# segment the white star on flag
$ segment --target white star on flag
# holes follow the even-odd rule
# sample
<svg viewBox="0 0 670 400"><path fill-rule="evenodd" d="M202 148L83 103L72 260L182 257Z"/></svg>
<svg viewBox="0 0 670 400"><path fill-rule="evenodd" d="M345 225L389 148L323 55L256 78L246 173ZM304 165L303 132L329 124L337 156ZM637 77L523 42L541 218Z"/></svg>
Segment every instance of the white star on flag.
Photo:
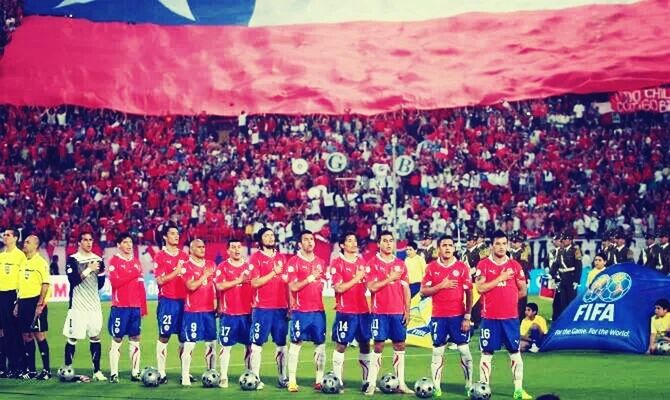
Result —
<svg viewBox="0 0 670 400"><path fill-rule="evenodd" d="M187 0L158 0L162 5L173 13L183 17L190 20L195 21L195 18L191 10ZM64 0L53 8L60 8L69 6L77 4L85 4L93 2L97 0Z"/></svg>

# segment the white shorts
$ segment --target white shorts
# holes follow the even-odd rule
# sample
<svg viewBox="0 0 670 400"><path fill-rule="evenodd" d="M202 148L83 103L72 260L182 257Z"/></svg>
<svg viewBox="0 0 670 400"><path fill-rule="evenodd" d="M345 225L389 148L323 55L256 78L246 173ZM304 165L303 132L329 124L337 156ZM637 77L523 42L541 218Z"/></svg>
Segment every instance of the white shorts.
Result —
<svg viewBox="0 0 670 400"><path fill-rule="evenodd" d="M69 309L67 315L63 329L63 335L68 338L80 340L87 338L100 336L103 320L102 315L102 311L84 311Z"/></svg>

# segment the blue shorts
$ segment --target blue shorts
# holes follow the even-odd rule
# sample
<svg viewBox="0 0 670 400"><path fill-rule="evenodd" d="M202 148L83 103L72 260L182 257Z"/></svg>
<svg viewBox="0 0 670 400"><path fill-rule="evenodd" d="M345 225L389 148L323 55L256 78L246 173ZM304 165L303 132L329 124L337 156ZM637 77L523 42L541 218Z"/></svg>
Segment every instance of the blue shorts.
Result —
<svg viewBox="0 0 670 400"><path fill-rule="evenodd" d="M276 309L254 308L251 315L252 325L250 333L250 339L253 344L260 346L266 342L271 333L273 341L277 346L285 346L287 342L286 338L288 331L288 324L286 319L287 309Z"/></svg>
<svg viewBox="0 0 670 400"><path fill-rule="evenodd" d="M122 338L126 335L130 337L139 336L141 331L141 311L139 307L121 307L111 306L110 316L108 322L108 331L111 336L117 338Z"/></svg>
<svg viewBox="0 0 670 400"><path fill-rule="evenodd" d="M500 349L503 344L510 353L518 352L520 343L520 323L518 318L506 319L499 320L487 319L482 318L480 326L481 331L480 338L480 351L487 353L492 353Z"/></svg>
<svg viewBox="0 0 670 400"><path fill-rule="evenodd" d="M158 333L160 337L168 337L174 334L181 334L184 301L175 299L163 298L159 298L157 308Z"/></svg>
<svg viewBox="0 0 670 400"><path fill-rule="evenodd" d="M245 345L251 345L250 336L251 316L250 314L244 315L233 315L223 314L220 319L219 324L219 343L224 346L232 346L238 343L241 343Z"/></svg>
<svg viewBox="0 0 670 400"><path fill-rule="evenodd" d="M289 324L289 334L292 342L309 341L317 345L325 343L326 335L326 319L324 311L307 312L293 311L291 317Z"/></svg>
<svg viewBox="0 0 670 400"><path fill-rule="evenodd" d="M358 314L337 312L332 329L332 340L337 343L342 344L346 344L351 343L354 339L361 343L369 343L372 337L371 328L371 317L369 313Z"/></svg>
<svg viewBox="0 0 670 400"><path fill-rule="evenodd" d="M186 342L208 341L212 341L216 340L216 321L214 312L184 312L183 315L182 336Z"/></svg>
<svg viewBox="0 0 670 400"><path fill-rule="evenodd" d="M403 315L399 314L372 314L372 318L371 329L373 338L375 342L390 340L395 343L400 342L404 342L406 339L406 328L403 322Z"/></svg>
<svg viewBox="0 0 670 400"><path fill-rule="evenodd" d="M470 337L470 329L466 332L461 332L461 325L463 320L463 316L456 316L454 317L432 317L430 323L434 348L435 347L439 347L444 345L448 342L455 343L456 345L460 345L469 343Z"/></svg>

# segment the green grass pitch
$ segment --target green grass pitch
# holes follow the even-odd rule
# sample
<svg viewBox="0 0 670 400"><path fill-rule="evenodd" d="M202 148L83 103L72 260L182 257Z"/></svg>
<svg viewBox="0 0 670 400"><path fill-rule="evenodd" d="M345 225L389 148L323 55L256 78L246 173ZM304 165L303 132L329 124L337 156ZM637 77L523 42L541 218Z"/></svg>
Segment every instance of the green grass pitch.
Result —
<svg viewBox="0 0 670 400"><path fill-rule="evenodd" d="M179 385L180 368L177 353L177 340L172 338L168 355L168 384L157 388L145 388L129 381L129 365L127 343L122 348L120 367L122 382L116 385L105 383L61 383L55 378L48 382L36 381L0 380L0 399L78 399L82 398L103 399L196 399L200 400L231 397L255 399L312 398L325 395L317 394L311 389L314 373L312 360L313 346L307 343L302 348L298 376L301 392L293 394L275 388L276 376L273 344L267 344L263 353L262 378L267 387L261 392L242 392L236 384L238 375L243 371L242 346L235 346L229 371L232 386L228 389L204 389L197 383L187 389ZM545 354L524 354L525 368L525 389L534 396L552 391L569 400L590 399L670 399L670 394L663 389L670 359L640 355L628 355L591 352L561 352ZM61 332L66 310L66 303L54 303L49 306L50 344L53 372L62 364L64 340ZM512 382L508 356L502 351L495 355L492 379L493 399L512 398ZM442 385L444 399L464 398L462 375L456 351L448 351ZM156 340L155 302L150 302L149 316L143 319L141 366L156 366L155 346ZM411 386L419 378L430 375L431 350L421 348L408 348L406 362L407 383ZM360 369L357 362L357 349L347 349L345 365L345 392L338 399L364 398L360 392ZM74 366L77 373L90 374L90 355L87 341L82 341L77 346ZM108 375L109 336L106 330L106 320L109 310L109 303L104 303L104 315L102 369ZM195 351L191 370L196 377L204 371L203 346L198 344ZM478 338L474 337L471 346L474 358L475 380L478 376L479 349ZM392 371L391 358L391 346L386 347L381 374ZM547 315L550 309L549 302L538 299L542 314ZM327 370L331 370L332 343L328 342L327 359ZM329 330L335 313L328 311ZM332 309L332 299L326 299L327 308ZM41 368L41 360L37 354L37 367ZM373 397L388 396L380 394Z"/></svg>

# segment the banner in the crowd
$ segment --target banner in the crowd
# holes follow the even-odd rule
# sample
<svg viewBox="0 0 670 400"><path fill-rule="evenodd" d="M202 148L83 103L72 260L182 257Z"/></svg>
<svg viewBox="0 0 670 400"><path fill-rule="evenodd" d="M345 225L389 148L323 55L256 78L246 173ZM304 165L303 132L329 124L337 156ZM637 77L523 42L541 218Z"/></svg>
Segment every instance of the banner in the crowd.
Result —
<svg viewBox="0 0 670 400"><path fill-rule="evenodd" d="M25 0L25 16L0 60L0 103L49 106L71 104L94 108L108 108L138 114L197 114L203 110L212 115L279 113L285 114L348 113L376 114L404 108L433 109L478 104L491 104L574 93L610 92L663 85L670 75L670 55L667 51L669 11L665 0L545 0L469 1L447 0L398 1L378 0L302 1L250 0L184 0L134 1L106 0ZM623 40L634 44L622 47Z"/></svg>
<svg viewBox="0 0 670 400"><path fill-rule="evenodd" d="M621 113L630 113L640 111L660 112L658 113L670 112L670 88L660 87L652 88L615 92L610 97L610 101L613 111Z"/></svg>
<svg viewBox="0 0 670 400"><path fill-rule="evenodd" d="M654 302L660 298L670 298L670 278L653 270L632 263L616 264L597 275L587 290L578 296L562 313L558 320L554 322L541 348L542 351L577 349L600 350L619 352L644 353L648 349L650 333L650 319L653 314Z"/></svg>

